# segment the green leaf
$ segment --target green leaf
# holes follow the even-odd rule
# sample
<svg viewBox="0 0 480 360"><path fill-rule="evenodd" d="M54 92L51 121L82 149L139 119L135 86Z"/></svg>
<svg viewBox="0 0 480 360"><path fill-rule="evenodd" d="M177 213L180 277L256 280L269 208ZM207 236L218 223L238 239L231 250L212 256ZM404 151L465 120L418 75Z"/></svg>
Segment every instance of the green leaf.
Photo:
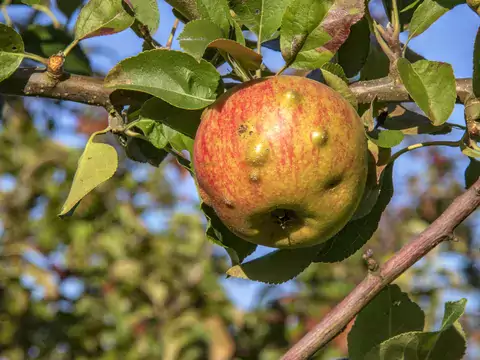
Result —
<svg viewBox="0 0 480 360"><path fill-rule="evenodd" d="M144 92L160 98L177 107L194 110L202 108L207 106L215 101L217 88L219 84L220 76L214 67L202 59L199 64L194 58L187 54L177 51L162 49L156 49L143 52L136 56L121 61L109 72L105 79L105 86L110 88L132 90Z"/></svg>
<svg viewBox="0 0 480 360"><path fill-rule="evenodd" d="M339 233L322 245L314 261L317 262L335 262L340 261L352 255L366 243L372 236L376 230L382 214L393 196L394 191L392 178L393 164L389 164L383 171L380 178L381 188L377 202L368 215L355 220L351 220Z"/></svg>
<svg viewBox="0 0 480 360"><path fill-rule="evenodd" d="M424 313L418 305L410 300L407 294L402 292L397 285L390 285L385 288L365 307L361 311L357 316L354 324L348 335L348 353L351 360L363 360L366 353L374 347L386 340L402 333L414 331L422 331L424 326Z"/></svg>
<svg viewBox="0 0 480 360"><path fill-rule="evenodd" d="M342 67L339 64L330 62L323 65L322 68L323 69L335 75L340 78L343 82L348 84L348 80Z"/></svg>
<svg viewBox="0 0 480 360"><path fill-rule="evenodd" d="M360 73L360 80L370 80L382 78L389 74L389 67L390 63L388 58L379 46L377 42L370 42L370 47L369 54L365 63Z"/></svg>
<svg viewBox="0 0 480 360"><path fill-rule="evenodd" d="M363 18L351 27L349 36L339 49L337 53L338 64L343 68L347 77L353 77L361 70L365 63L369 54L370 44L370 30L367 19Z"/></svg>
<svg viewBox="0 0 480 360"><path fill-rule="evenodd" d="M21 0L22 3L30 6L37 5L49 6L50 4L50 0Z"/></svg>
<svg viewBox="0 0 480 360"><path fill-rule="evenodd" d="M157 0L129 0L129 1L133 8L134 16L141 24L146 25L151 35L155 34L158 28L160 20L160 15Z"/></svg>
<svg viewBox="0 0 480 360"><path fill-rule="evenodd" d="M178 152L186 150L191 154L193 153L193 139L190 138L157 121L148 119L141 119L135 122L135 126L140 129L152 145L159 149L165 149L169 145Z"/></svg>
<svg viewBox="0 0 480 360"><path fill-rule="evenodd" d="M99 36L113 34L124 30L128 28L132 25L134 18L125 10L124 6L128 6L121 0L91 0L81 9L74 29L75 39L80 40L89 37Z"/></svg>
<svg viewBox="0 0 480 360"><path fill-rule="evenodd" d="M431 134L434 135L446 134L451 132L451 126L447 124L443 124L438 126L433 125L429 120L429 119L422 115L404 108L399 105L397 105L392 112L390 112L385 120L381 125L383 128L391 130L398 130L407 135Z"/></svg>
<svg viewBox="0 0 480 360"><path fill-rule="evenodd" d="M225 248L232 261L232 266L239 264L249 255L255 251L257 245L248 242L238 237L229 230L218 217L213 209L204 203L202 203L201 208L207 220L206 236L209 240L218 245Z"/></svg>
<svg viewBox="0 0 480 360"><path fill-rule="evenodd" d="M210 43L207 47L216 48L226 52L230 54L244 69L249 70L254 70L259 69L262 62L262 56L254 51L232 40L224 39L217 39Z"/></svg>
<svg viewBox="0 0 480 360"><path fill-rule="evenodd" d="M131 159L138 162L143 163L148 163L153 166L158 167L163 161L169 153L163 149L159 149L154 146L149 142L142 139L129 137L125 149L126 155Z"/></svg>
<svg viewBox="0 0 480 360"><path fill-rule="evenodd" d="M181 133L193 139L194 140L197 129L199 125L202 112L201 110L186 110L175 107L157 98L153 98L146 101L142 107L139 115L144 119L149 119L160 122Z"/></svg>
<svg viewBox="0 0 480 360"><path fill-rule="evenodd" d="M363 359L368 360L401 359L435 360L435 359L450 360L458 360L463 358L466 348L466 344L465 335L458 320L465 310L466 299L462 299L456 302L447 302L445 305L445 311L444 316L440 330L436 332L423 332L417 331L404 333L391 338L374 347Z"/></svg>
<svg viewBox="0 0 480 360"><path fill-rule="evenodd" d="M0 82L11 76L20 65L23 59L24 45L21 37L14 29L10 27L0 23Z"/></svg>
<svg viewBox="0 0 480 360"><path fill-rule="evenodd" d="M476 98L480 97L480 28L479 28L475 39L473 59L473 71L472 82L473 92Z"/></svg>
<svg viewBox="0 0 480 360"><path fill-rule="evenodd" d="M356 98L346 82L340 77L325 69L326 68L321 68L322 74L325 80L327 85L338 92L356 109L358 109L358 103Z"/></svg>
<svg viewBox="0 0 480 360"><path fill-rule="evenodd" d="M374 98L367 110L361 115L361 117L365 127L366 127L367 131L373 131L375 124L375 119L378 115L379 109L380 111L381 104L376 101L376 98Z"/></svg>
<svg viewBox="0 0 480 360"><path fill-rule="evenodd" d="M234 0L230 2L233 9L239 22L243 24L256 35L258 39L261 43L273 39L278 35L277 31L281 24L283 14L284 14L287 6L291 0L254 0L250 1L238 0Z"/></svg>
<svg viewBox="0 0 480 360"><path fill-rule="evenodd" d="M411 64L408 60L402 58L397 61L397 66L401 80L410 95L418 106L422 109L436 127L447 121L453 111L456 100L456 85L453 70L450 64L423 60Z"/></svg>
<svg viewBox="0 0 480 360"><path fill-rule="evenodd" d="M417 36L421 34L426 30L437 20L444 14L455 6L465 2L463 0L424 0L418 7L415 11L412 18L408 28L409 32L408 40Z"/></svg>
<svg viewBox="0 0 480 360"><path fill-rule="evenodd" d="M59 216L64 216L71 212L80 201L84 197L95 188L109 179L115 174L118 166L118 156L114 147L110 145L102 143L94 143L91 138L87 144L84 151L79 160L78 165L69 194L61 211Z"/></svg>
<svg viewBox="0 0 480 360"><path fill-rule="evenodd" d="M472 187L473 183L477 181L480 176L480 161L470 158L470 162L464 173L465 183L465 188L468 189L471 185Z"/></svg>
<svg viewBox="0 0 480 360"><path fill-rule="evenodd" d="M58 9L68 18L70 18L77 9L83 4L83 0L58 0L56 1Z"/></svg>
<svg viewBox="0 0 480 360"><path fill-rule="evenodd" d="M305 270L310 265L315 254L310 247L301 249L287 250L285 249L277 250L261 257L245 263L236 265L227 270L227 275L238 278L246 279L271 284L279 284L287 281L295 277Z"/></svg>
<svg viewBox="0 0 480 360"><path fill-rule="evenodd" d="M380 130L376 129L366 133L368 138L373 142L380 147L385 148L391 148L398 145L403 141L404 135L401 131L397 130Z"/></svg>
<svg viewBox="0 0 480 360"><path fill-rule="evenodd" d="M230 28L230 24L231 18L230 11L227 0L197 0L197 7L202 19L210 20L215 24L220 27L226 37L228 36Z"/></svg>
<svg viewBox="0 0 480 360"><path fill-rule="evenodd" d="M296 68L313 69L320 67L331 59L334 54L346 40L350 32L350 27L361 19L364 14L364 0L328 0L324 1L308 0L293 0L288 6L282 19L280 43L283 56L287 63Z"/></svg>
<svg viewBox="0 0 480 360"><path fill-rule="evenodd" d="M22 34L25 45L26 51L37 54L46 58L63 50L73 41L73 38L63 30L54 28L53 26L44 26L35 24L28 27ZM65 59L64 68L67 72L69 72L81 75L91 75L91 69L89 60L80 46L76 46Z"/></svg>
<svg viewBox="0 0 480 360"><path fill-rule="evenodd" d="M460 145L460 148L463 154L471 158L480 158L480 148L474 148L473 145L469 147L470 146L468 146L462 142Z"/></svg>
<svg viewBox="0 0 480 360"><path fill-rule="evenodd" d="M280 34L280 43L282 55L287 62L292 62L292 66L298 65L299 61L301 66L311 64L311 69L320 67L330 59L333 54L328 54L318 53L316 49L326 44L331 38L329 34L320 26L322 21L333 4L333 0L324 1L306 0L293 0L287 8L282 19Z"/></svg>
<svg viewBox="0 0 480 360"><path fill-rule="evenodd" d="M209 20L194 20L186 24L182 32L178 38L180 45L184 51L191 55L199 61L202 57L206 49L211 42L224 36L221 28Z"/></svg>

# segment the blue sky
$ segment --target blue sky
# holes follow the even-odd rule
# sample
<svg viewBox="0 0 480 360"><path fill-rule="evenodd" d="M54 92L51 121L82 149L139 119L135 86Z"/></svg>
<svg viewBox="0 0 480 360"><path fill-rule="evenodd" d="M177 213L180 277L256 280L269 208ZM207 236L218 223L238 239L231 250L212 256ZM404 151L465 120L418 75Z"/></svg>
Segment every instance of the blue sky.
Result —
<svg viewBox="0 0 480 360"><path fill-rule="evenodd" d="M411 41L410 47L430 60L444 61L452 64L456 77L472 77L472 64L473 44L477 29L480 24L480 18L464 4L455 8L442 17L424 33ZM85 50L101 48L104 55L97 55L93 57L93 65L96 70L106 72L120 60L126 57L132 56L141 51L141 41L132 31L128 30L111 36L88 39L82 42ZM254 282L231 279L222 281L226 290L233 300L242 307L247 307L251 306L257 292L264 286ZM399 159L395 168L395 182L396 192L393 202L397 204L412 200L401 195L405 190L407 175L422 172L424 165L420 162L413 162L407 154ZM70 145L81 147L85 144L86 138L73 135L75 127L75 119L66 111L55 118L62 126L62 131L57 134L57 139ZM170 6L161 1L159 5L161 16L159 31L154 36L160 43L165 44L169 35L171 27L174 21ZM168 219L168 214L156 213L150 215L146 218L147 222L152 229L160 229ZM278 69L283 65L279 54L269 50L264 50L265 61L272 70ZM197 196L192 180L181 182L176 182L176 192L194 197ZM463 107L457 105L450 121L461 124L463 120ZM463 170L468 162L467 157L459 157L457 172L457 177L463 177ZM24 15L25 7L19 6L13 8L10 13L13 17ZM458 265L458 260L453 256L444 259L446 266L453 268ZM294 291L295 287L292 281L280 287L281 291ZM72 284L69 290L65 290L73 294L79 290L80 284ZM450 139L455 139L461 135L458 131L441 138ZM265 248L261 248L251 257L255 257L270 251ZM446 293L446 300L458 299L458 294ZM179 206L179 211L192 211L191 207L187 205ZM41 15L38 21L46 23L50 22L46 16ZM166 175L175 182L175 174L171 172ZM176 39L173 43L173 49L180 49ZM469 307L472 311L475 306L473 302L469 302ZM458 149L448 149L449 152L458 152ZM182 31L182 24L177 31L177 35ZM402 39L406 38L406 34L402 34ZM33 105L39 100L32 100ZM137 176L143 176L141 171ZM56 14L61 18L62 14Z"/></svg>

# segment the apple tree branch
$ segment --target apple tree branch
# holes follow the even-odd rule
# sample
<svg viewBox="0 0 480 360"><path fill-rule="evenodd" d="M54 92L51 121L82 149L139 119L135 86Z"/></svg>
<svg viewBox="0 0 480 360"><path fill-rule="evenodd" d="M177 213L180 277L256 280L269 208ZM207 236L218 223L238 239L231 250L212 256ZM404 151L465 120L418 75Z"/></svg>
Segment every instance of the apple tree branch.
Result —
<svg viewBox="0 0 480 360"><path fill-rule="evenodd" d="M114 91L103 86L103 79L99 78L64 73L60 81L52 83L51 77L45 70L34 68L20 68L7 79L0 83L0 94L9 95L43 97L70 101L109 108L113 105L130 104L132 100L132 91L115 91L115 96L111 96ZM393 102L400 102L413 101L403 85L395 82L388 77L379 79L357 82L349 86L357 98L359 103L370 103L375 97L378 101ZM472 91L472 79L456 79L457 103L463 103Z"/></svg>

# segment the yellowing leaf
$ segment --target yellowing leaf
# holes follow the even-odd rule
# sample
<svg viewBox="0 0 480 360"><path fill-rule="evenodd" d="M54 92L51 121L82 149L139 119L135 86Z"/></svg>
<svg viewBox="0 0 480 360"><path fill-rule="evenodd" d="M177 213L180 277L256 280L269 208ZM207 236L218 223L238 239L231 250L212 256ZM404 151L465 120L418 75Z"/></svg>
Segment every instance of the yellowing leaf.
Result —
<svg viewBox="0 0 480 360"><path fill-rule="evenodd" d="M82 9L75 25L75 39L80 40L89 37L113 34L124 30L130 27L135 19L130 14L125 11L123 0L90 0Z"/></svg>
<svg viewBox="0 0 480 360"><path fill-rule="evenodd" d="M118 166L118 156L114 147L107 144L89 142L79 160L77 170L75 174L70 192L61 211L60 216L67 215L79 202L83 198L95 188L112 177L116 171Z"/></svg>

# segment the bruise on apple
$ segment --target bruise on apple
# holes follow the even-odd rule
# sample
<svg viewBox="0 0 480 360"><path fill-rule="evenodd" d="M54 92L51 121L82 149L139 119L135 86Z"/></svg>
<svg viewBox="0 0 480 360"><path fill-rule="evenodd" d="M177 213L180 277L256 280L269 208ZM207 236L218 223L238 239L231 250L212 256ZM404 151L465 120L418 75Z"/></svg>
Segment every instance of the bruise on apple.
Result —
<svg viewBox="0 0 480 360"><path fill-rule="evenodd" d="M193 158L200 195L207 204L212 206L222 221L236 234L243 239L254 243L277 248L312 246L326 241L342 229L352 216L360 201L364 190L367 174L367 144L362 122L350 104L337 93L325 85L306 78L294 76L277 76L248 82L228 91L203 113L202 120L196 135Z"/></svg>

